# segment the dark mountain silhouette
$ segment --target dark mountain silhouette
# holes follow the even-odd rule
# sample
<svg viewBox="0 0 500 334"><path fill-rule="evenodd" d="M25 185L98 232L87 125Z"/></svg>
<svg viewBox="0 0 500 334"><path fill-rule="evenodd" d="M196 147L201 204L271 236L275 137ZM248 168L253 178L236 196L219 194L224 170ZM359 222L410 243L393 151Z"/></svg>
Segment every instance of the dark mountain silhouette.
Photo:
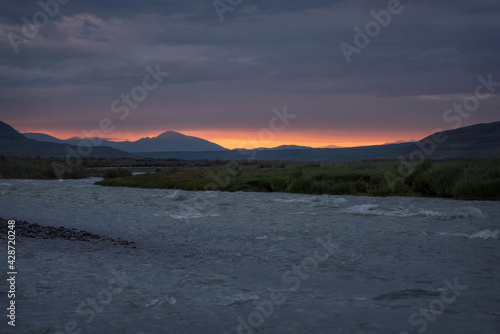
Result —
<svg viewBox="0 0 500 334"><path fill-rule="evenodd" d="M27 138L39 141L57 143L65 143L65 141L49 135L41 133L24 133L21 135L23 135Z"/></svg>
<svg viewBox="0 0 500 334"><path fill-rule="evenodd" d="M116 142L98 139L93 140L109 147L96 146L92 153L105 157L108 152L110 157L116 156L120 151L101 152L100 149L109 149L113 148L133 153L138 156L156 158L173 158L193 160L202 159L216 159L239 160L249 159L272 160L332 161L340 162L347 161L374 160L396 160L400 157L408 158L411 153L417 151L422 151L432 154L426 154L427 159L458 159L474 157L489 158L500 157L500 122L480 124L447 131L427 137L417 142L347 148L312 148L304 146L284 145L271 149L261 148L254 150L228 150L218 145L197 137L188 136L172 131L165 132L156 137L151 138L147 137L134 142ZM31 156L40 155L37 149L33 147L34 140L28 139L4 123L0 121L0 154L16 151L18 155ZM59 139L43 134L25 134L29 137L52 142L47 144L56 145ZM62 142L76 145L83 140L77 138L73 138ZM446 136L446 140L437 143L434 138ZM53 147L54 152L60 151L60 146ZM5 141L12 141L6 145ZM45 147L44 152L50 148ZM30 145L26 143L31 140Z"/></svg>
<svg viewBox="0 0 500 334"><path fill-rule="evenodd" d="M25 137L9 125L6 123L2 121L0 121L0 140L23 140L28 139Z"/></svg>
<svg viewBox="0 0 500 334"><path fill-rule="evenodd" d="M261 147L252 149L240 148L239 148L233 150L242 151L249 151L254 150L261 151L270 150L274 151L283 150L296 150L313 149L313 147L306 146L292 145L280 145L282 146L272 147L274 148Z"/></svg>
<svg viewBox="0 0 500 334"><path fill-rule="evenodd" d="M419 141L414 139L412 140L399 140L392 142L387 142L382 145L385 145L395 144L408 143L414 143Z"/></svg>
<svg viewBox="0 0 500 334"><path fill-rule="evenodd" d="M165 151L184 151L188 152L199 151L197 152L206 151L226 151L227 149L221 146L201 138L186 135L173 131L167 131L156 137L150 138L148 137L140 139L135 142L117 142L111 145L113 147L132 152L142 152Z"/></svg>
<svg viewBox="0 0 500 334"><path fill-rule="evenodd" d="M292 145L282 145L272 148L259 148L256 150L300 150L309 149L313 149L313 147L306 146Z"/></svg>
<svg viewBox="0 0 500 334"><path fill-rule="evenodd" d="M28 138L21 134L9 125L1 121L0 122L0 155L6 156L25 157L34 157L38 156L43 157L66 157L69 152L78 152L78 147L72 145L39 141ZM87 156L92 157L133 157L134 155L130 153L114 149L110 147L94 147Z"/></svg>
<svg viewBox="0 0 500 334"><path fill-rule="evenodd" d="M99 138L92 138L85 143L96 143L100 146L108 146L117 149L130 152L179 151L193 152L200 151L224 151L228 149L206 140L197 137L189 136L173 131L168 131L152 138L148 137L140 139L136 141L127 141L117 142ZM82 139L76 137L64 140L61 140L51 136L37 133L27 133L26 136L33 139L51 142L61 142L73 145L77 145L82 142Z"/></svg>
<svg viewBox="0 0 500 334"><path fill-rule="evenodd" d="M307 161L326 161L335 162L358 161L374 156L398 151L412 144L394 144L390 145L384 145L348 148L328 149L322 148L300 149L272 150L234 150L218 152L158 152L136 153L142 157L159 158L173 158L190 160L207 159L236 160L244 160L248 159L263 160L284 160Z"/></svg>
<svg viewBox="0 0 500 334"><path fill-rule="evenodd" d="M465 127L439 132L429 136L399 151L388 154L381 155L377 158L386 159L397 159L401 156L407 160L413 152L422 152L429 159L439 160L452 159L463 159L476 157L479 158L500 158L500 122L494 122L492 123L483 123Z"/></svg>

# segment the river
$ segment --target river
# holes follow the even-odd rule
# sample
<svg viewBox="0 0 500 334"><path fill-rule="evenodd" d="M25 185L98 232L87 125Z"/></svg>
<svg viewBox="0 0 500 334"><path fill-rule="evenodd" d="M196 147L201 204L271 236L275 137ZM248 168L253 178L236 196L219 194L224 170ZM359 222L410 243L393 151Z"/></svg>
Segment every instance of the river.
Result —
<svg viewBox="0 0 500 334"><path fill-rule="evenodd" d="M0 179L0 217L76 229L136 242L136 248L76 241L18 238L16 248L16 329L8 325L4 315L0 327L1 333L116 333L137 334L158 333L358 333L500 333L500 206L498 202L399 197L388 198L270 193L230 193L101 187L94 185L95 179L57 181ZM2 310L8 306L6 283L2 288ZM6 252L3 278L7 273ZM2 239L2 249L6 249L6 239Z"/></svg>

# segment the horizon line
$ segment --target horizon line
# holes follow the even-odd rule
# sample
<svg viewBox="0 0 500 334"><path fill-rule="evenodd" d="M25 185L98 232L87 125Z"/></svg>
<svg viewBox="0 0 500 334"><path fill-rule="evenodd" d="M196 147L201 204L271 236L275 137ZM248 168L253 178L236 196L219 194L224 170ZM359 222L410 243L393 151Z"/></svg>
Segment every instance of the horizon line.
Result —
<svg viewBox="0 0 500 334"><path fill-rule="evenodd" d="M212 143L220 146L228 150L249 150L272 149L284 146L295 146L302 147L305 149L337 149L361 147L378 146L398 144L412 143L420 141L416 139L406 140L400 140L385 142L373 142L362 144L358 144L354 146L342 146L333 144L321 146L312 146L305 144L293 144L287 143L283 144L253 147L252 148L244 147L227 147L212 140L196 136L186 134L179 131L171 130L164 131L155 136L147 136L136 139L122 139L110 137L92 137L74 136L63 139L46 132L35 132L23 130L18 132L22 134L37 134L46 135L62 141L73 140L84 140L97 139L104 140L116 143L131 142L135 142L142 139L154 139L168 132L172 132L183 135L188 137L192 137L208 141ZM105 145L96 145L99 146L107 146Z"/></svg>

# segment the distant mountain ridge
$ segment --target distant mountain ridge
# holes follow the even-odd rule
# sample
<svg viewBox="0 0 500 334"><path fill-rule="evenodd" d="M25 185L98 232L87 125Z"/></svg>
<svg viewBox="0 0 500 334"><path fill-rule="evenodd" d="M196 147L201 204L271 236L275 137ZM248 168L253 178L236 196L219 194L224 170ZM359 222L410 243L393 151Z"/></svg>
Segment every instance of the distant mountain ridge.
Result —
<svg viewBox="0 0 500 334"><path fill-rule="evenodd" d="M412 144L392 144L390 145L385 145L361 147L331 149L325 148L297 149L291 149L243 150L236 150L213 152L157 152L137 153L138 156L153 158L172 158L190 160L212 159L229 160L284 160L307 161L321 161L336 162L359 161L378 155L398 151Z"/></svg>
<svg viewBox="0 0 500 334"><path fill-rule="evenodd" d="M3 156L28 157L35 157L39 156L43 158L52 157L66 157L69 152L78 152L78 147L73 145L50 142L43 142L27 138L9 125L2 121L0 121L0 155ZM124 157L134 157L134 155L128 152L117 150L110 147L94 147L88 154L89 157L115 157L119 158Z"/></svg>
<svg viewBox="0 0 500 334"><path fill-rule="evenodd" d="M58 143L64 143L72 145L88 145L96 142L100 146L108 146L120 150L133 153L138 152L138 153L160 151L169 151L173 152L180 151L186 152L207 151L226 151L227 149L219 145L197 137L189 136L173 131L166 131L155 137L148 137L142 138L136 141L127 141L117 142L99 138L88 138L91 140L86 140L76 137L64 140L59 139L45 134L35 133L25 133L25 137L37 140Z"/></svg>
<svg viewBox="0 0 500 334"><path fill-rule="evenodd" d="M480 158L500 158L500 122L493 122L491 123L482 123L460 128L439 132L426 137L419 141L410 145L402 150L380 156L377 158L386 159L398 159L401 157L408 159L413 152L420 152L424 153L427 159L441 160L452 159L466 159L475 157ZM441 140L436 140L436 138L445 138Z"/></svg>
<svg viewBox="0 0 500 334"><path fill-rule="evenodd" d="M479 124L441 132L427 137L417 142L399 143L361 147L343 148L313 148L305 146L289 145L284 145L270 149L266 148L260 148L253 150L240 149L230 150L200 138L188 136L172 131L165 132L156 137L151 138L147 137L134 142L115 142L107 140L102 140L99 144L108 146L96 146L92 151L92 156L137 156L155 158L174 158L191 160L204 159L216 159L239 160L248 159L277 160L327 161L395 160L402 157L407 159L414 151L430 151L426 155L427 159L443 160L448 159L464 159L473 157L488 158L500 158L500 122ZM43 134L28 133L24 136L4 122L0 122L0 155L33 156L66 156L66 146L73 143L73 148L82 143L82 139L74 138L63 141L54 137ZM432 141L435 136L446 136L446 140L438 143Z"/></svg>
<svg viewBox="0 0 500 334"><path fill-rule="evenodd" d="M253 150L262 151L271 150L275 151L282 150L299 150L310 149L314 149L313 147L296 145L283 145L271 148L261 147L253 149L238 148L234 150Z"/></svg>
<svg viewBox="0 0 500 334"><path fill-rule="evenodd" d="M228 149L204 139L185 135L181 133L173 131L166 131L155 137L148 137L142 138L136 141L121 141L123 142L112 141L100 138L88 138L92 140L86 142L94 142L99 144L99 146L108 146L117 149L133 153L162 152L209 152L230 151ZM77 137L62 140L46 134L40 133L24 133L23 135L31 139L42 141L57 143L65 143L73 145L82 145L82 139ZM312 149L314 147L294 145L283 145L271 148L261 147L255 150L289 150Z"/></svg>
<svg viewBox="0 0 500 334"><path fill-rule="evenodd" d="M64 141L62 140L46 134L40 133L22 133L22 135L29 139L45 142L60 143L64 143Z"/></svg>
<svg viewBox="0 0 500 334"><path fill-rule="evenodd" d="M0 121L0 140L26 140L26 137L25 137L9 125L6 123L2 121Z"/></svg>

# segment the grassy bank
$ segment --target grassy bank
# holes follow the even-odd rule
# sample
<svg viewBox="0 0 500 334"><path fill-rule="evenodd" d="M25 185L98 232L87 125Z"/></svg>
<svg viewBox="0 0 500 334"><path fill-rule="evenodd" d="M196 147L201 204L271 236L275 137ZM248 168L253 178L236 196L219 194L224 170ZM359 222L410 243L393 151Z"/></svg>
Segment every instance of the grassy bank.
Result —
<svg viewBox="0 0 500 334"><path fill-rule="evenodd" d="M91 176L88 170L83 166L79 166L71 168L66 165L62 159L56 160L34 159L23 159L0 156L0 177L5 178L32 179L57 179L61 178L66 179L74 179L85 178Z"/></svg>
<svg viewBox="0 0 500 334"><path fill-rule="evenodd" d="M102 177L106 178L121 177L131 175L130 170L163 170L174 167L185 168L194 168L220 166L224 166L228 162L221 160L199 160L191 161L178 159L128 158L101 158L85 157L78 160L74 159L69 161L65 158L22 158L6 157L0 155L0 177L5 178L28 179L75 179L91 177ZM246 164L255 164L256 162L243 162Z"/></svg>
<svg viewBox="0 0 500 334"><path fill-rule="evenodd" d="M500 200L500 160L469 160L450 162L432 162L426 161L414 166L402 165L398 162L321 163L305 163L265 162L250 166L241 166L235 163L224 166L213 166L204 168L190 169L175 167L163 172L151 173L129 177L111 179L98 182L97 185L148 188L160 188L192 190L279 192L314 194L386 196L424 196L463 199L477 199Z"/></svg>
<svg viewBox="0 0 500 334"><path fill-rule="evenodd" d="M46 159L16 158L0 156L0 177L8 179L79 179L91 177L102 177L106 179L113 178L130 176L133 174L128 170L120 167L108 168L95 168L97 167L90 168L85 165L95 161L90 159L79 164L75 164L71 167L65 159L58 158Z"/></svg>

